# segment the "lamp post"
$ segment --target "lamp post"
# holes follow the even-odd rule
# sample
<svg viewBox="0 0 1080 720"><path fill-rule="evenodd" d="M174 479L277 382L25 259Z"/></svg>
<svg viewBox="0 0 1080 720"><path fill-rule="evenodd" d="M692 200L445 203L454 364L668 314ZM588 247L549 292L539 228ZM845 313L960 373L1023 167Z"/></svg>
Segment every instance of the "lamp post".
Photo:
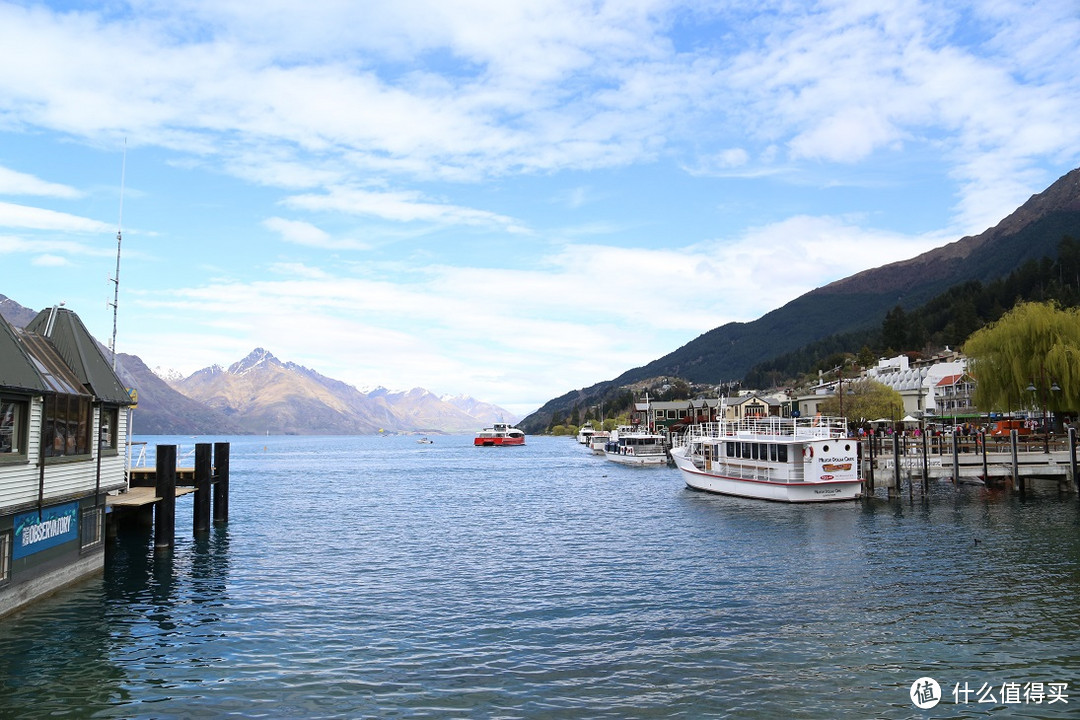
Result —
<svg viewBox="0 0 1080 720"><path fill-rule="evenodd" d="M1026 389L1033 394L1038 390L1041 407L1042 421L1041 420L1044 443L1044 452L1048 454L1049 450L1048 440L1049 436L1049 431L1047 425L1047 391L1046 378L1044 368L1040 362L1040 374L1039 378L1040 382L1037 389L1033 380L1031 381ZM1056 380L1051 379L1051 384L1048 389L1052 392L1060 392L1061 389Z"/></svg>

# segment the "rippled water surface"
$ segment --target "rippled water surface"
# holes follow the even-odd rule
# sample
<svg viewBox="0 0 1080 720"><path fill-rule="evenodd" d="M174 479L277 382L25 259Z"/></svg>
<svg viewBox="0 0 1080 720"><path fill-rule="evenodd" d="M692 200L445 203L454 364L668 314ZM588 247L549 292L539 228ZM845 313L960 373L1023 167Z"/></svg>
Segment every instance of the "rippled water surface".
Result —
<svg viewBox="0 0 1080 720"><path fill-rule="evenodd" d="M785 506L687 491L674 468L625 468L591 455L571 439L532 437L520 448L473 448L469 437L439 437L429 446L406 437L232 438L230 523L198 541L191 538L191 496L178 500L176 549L154 553L151 535L127 535L110 546L106 573L0 622L0 717L201 718L447 718L737 718L1070 717L1080 708L1080 529L1077 499L1043 487L1022 500L982 488L935 486L930 496L821 506ZM1068 702L1003 702L1002 683L1067 683ZM923 675L937 679L945 697L933 710L916 709L908 690ZM953 689L992 687L995 702L954 702ZM194 438L148 438L191 451Z"/></svg>

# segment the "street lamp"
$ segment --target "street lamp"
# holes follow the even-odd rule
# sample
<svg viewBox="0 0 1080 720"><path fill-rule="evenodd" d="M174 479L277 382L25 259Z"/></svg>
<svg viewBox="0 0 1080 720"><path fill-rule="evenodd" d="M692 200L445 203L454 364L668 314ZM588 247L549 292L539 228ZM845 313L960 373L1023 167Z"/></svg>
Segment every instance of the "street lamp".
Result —
<svg viewBox="0 0 1080 720"><path fill-rule="evenodd" d="M1044 440L1044 452L1049 453L1048 439L1049 435L1049 431L1047 425L1047 402L1045 376L1043 367L1040 364L1040 383L1038 388L1036 388L1034 381L1031 381L1026 389L1033 394L1038 391L1041 405L1042 419L1042 429ZM1061 388L1056 381L1052 379L1052 383L1049 387L1050 392L1060 392Z"/></svg>

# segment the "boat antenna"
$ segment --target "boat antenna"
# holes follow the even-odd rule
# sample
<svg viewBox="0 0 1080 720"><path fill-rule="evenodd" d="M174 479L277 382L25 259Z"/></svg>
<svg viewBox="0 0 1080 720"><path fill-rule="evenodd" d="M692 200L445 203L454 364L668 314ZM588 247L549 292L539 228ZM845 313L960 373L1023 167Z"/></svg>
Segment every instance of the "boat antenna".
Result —
<svg viewBox="0 0 1080 720"><path fill-rule="evenodd" d="M110 279L114 286L114 297L111 306L113 310L113 320L112 337L110 345L110 352L112 359L112 369L116 371L116 344L119 286L120 267L122 236L122 216L123 200L126 166L126 139L125 137L123 154L120 191L120 203L118 220L116 266L114 276Z"/></svg>

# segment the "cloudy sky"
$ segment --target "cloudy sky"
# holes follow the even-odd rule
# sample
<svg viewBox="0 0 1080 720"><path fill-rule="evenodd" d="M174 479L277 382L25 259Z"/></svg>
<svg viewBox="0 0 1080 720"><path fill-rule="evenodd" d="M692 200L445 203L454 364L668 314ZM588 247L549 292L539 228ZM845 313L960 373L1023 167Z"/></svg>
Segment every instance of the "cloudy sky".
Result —
<svg viewBox="0 0 1080 720"><path fill-rule="evenodd" d="M754 319L817 286L985 230L1080 162L1080 5L1075 0L893 1L462 0L328 1L106 0L99 2L0 2L0 293L36 310L65 301L106 344L111 335L117 228L123 228L117 349L185 373L238 360L257 347L360 387L426 388L441 394L469 394L524 415L550 398L660 357L717 325Z"/></svg>

